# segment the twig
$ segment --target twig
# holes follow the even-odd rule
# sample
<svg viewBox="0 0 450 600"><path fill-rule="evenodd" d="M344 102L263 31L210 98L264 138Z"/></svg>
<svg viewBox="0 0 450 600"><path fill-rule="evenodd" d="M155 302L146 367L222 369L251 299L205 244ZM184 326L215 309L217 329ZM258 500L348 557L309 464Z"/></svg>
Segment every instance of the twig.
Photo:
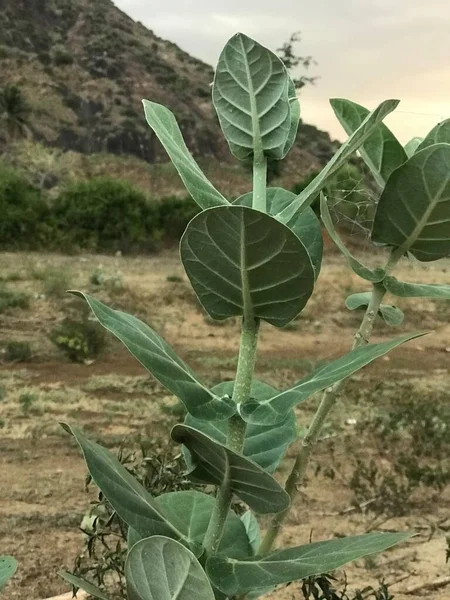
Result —
<svg viewBox="0 0 450 600"><path fill-rule="evenodd" d="M450 584L450 576L439 579L424 584L420 584L413 587L407 588L406 590L397 592L406 595L411 595L416 593L420 591L433 591L441 588L446 586Z"/></svg>
<svg viewBox="0 0 450 600"><path fill-rule="evenodd" d="M44 599L47 600L73 600L71 599L80 600L84 600L88 598L89 596L87 593L82 590L78 590L77 594L74 596L72 592L68 592L61 595L56 596Z"/></svg>

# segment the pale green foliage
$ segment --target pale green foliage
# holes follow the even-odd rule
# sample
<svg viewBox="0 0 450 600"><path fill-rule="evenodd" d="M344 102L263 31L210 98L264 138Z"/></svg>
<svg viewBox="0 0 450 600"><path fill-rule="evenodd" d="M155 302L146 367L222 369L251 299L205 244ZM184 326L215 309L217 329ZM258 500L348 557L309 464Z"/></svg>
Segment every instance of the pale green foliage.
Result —
<svg viewBox="0 0 450 600"><path fill-rule="evenodd" d="M408 252L423 260L435 260L450 253L450 148L447 121L437 126L424 141L414 140L404 149L382 121L399 103L388 99L372 112L343 98L331 102L349 137L323 171L297 196L283 189L266 187L266 159L283 157L294 142L300 111L292 81L280 60L273 53L241 33L229 40L221 55L213 86L214 103L225 136L235 157L254 160L254 190L230 203L206 178L188 151L174 116L164 107L144 100L145 118L162 142L191 195L203 210L189 222L181 242L181 259L199 301L213 319L242 317L242 334L235 380L209 388L154 330L131 315L113 309L82 293L101 325L115 335L154 377L183 402L188 413L184 422L172 428L171 438L182 445L189 476L194 482L216 486L216 498L201 491L181 491L153 497L110 452L88 438L77 428L65 426L79 443L92 478L128 529L127 586L129 600L254 599L284 584L341 567L348 562L384 550L409 538L409 533L375 533L311 543L277 550L272 549L307 468L309 457L344 379L400 345L425 334L417 331L375 344L368 343L377 314L392 326L401 324L404 314L394 305L381 303L385 295L450 298L449 286L399 282L390 274L398 261ZM345 302L350 310L364 309L364 316L351 351L329 362L288 389L277 390L253 378L260 320L280 328L299 316L311 296L320 271L323 247L320 224L309 206L321 193L322 221L350 267L372 290L351 295ZM351 254L337 233L322 189L357 149L372 171L381 189L371 239L391 248L385 263L369 268ZM273 475L293 441L303 437L294 467L284 486ZM320 405L309 427L297 424L293 408L324 390ZM103 592L65 572L64 578L103 600ZM251 509L240 518L231 508L234 495ZM258 516L274 514L262 540Z"/></svg>
<svg viewBox="0 0 450 600"><path fill-rule="evenodd" d="M11 556L0 556L0 591L7 582L14 574L17 568L17 561Z"/></svg>
<svg viewBox="0 0 450 600"><path fill-rule="evenodd" d="M252 208L236 206L211 209L201 212L189 224L181 241L181 256L186 272L201 303L212 318L220 320L233 316L243 316L248 319L260 318L278 327L285 325L294 319L304 307L312 293L314 284L314 272L308 252L296 234L288 227L270 216Z"/></svg>
<svg viewBox="0 0 450 600"><path fill-rule="evenodd" d="M400 143L384 123L380 123L376 130L371 134L359 148L359 152L362 157L371 170L380 187L383 187L393 171L407 160L407 155ZM331 105L337 117L348 135L351 135L362 123L368 116L370 111L358 104L342 99L332 99Z"/></svg>

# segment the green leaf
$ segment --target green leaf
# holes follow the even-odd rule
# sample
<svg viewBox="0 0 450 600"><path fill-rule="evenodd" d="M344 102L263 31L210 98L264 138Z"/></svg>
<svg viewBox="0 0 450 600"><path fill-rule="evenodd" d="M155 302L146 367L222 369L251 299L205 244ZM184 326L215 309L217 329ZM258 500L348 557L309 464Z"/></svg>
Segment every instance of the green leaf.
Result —
<svg viewBox="0 0 450 600"><path fill-rule="evenodd" d="M180 130L175 118L171 111L159 104L147 100L143 100L144 111L147 122L153 130L168 154L171 161L178 172L186 188L194 200L202 209L229 204L225 197L216 189L203 173L186 146Z"/></svg>
<svg viewBox="0 0 450 600"><path fill-rule="evenodd" d="M213 319L222 320L228 317L245 315L247 319L260 318L278 327L284 326L297 316L307 303L314 286L314 271L307 251L293 231L269 215L250 208L234 206L209 209L199 214L191 220L181 240L181 256L186 272L201 303Z"/></svg>
<svg viewBox="0 0 450 600"><path fill-rule="evenodd" d="M400 281L392 276L387 276L383 282L384 286L388 292L396 296L403 297L425 297L437 299L450 299L450 285L425 284L409 283Z"/></svg>
<svg viewBox="0 0 450 600"><path fill-rule="evenodd" d="M313 202L338 170L345 164L353 153L357 151L364 142L376 129L381 121L396 108L399 102L398 100L387 100L382 103L373 111L368 116L358 128L339 149L334 156L322 170L318 176L297 196L296 201L290 204L278 217L282 222L287 223L299 210L303 210Z"/></svg>
<svg viewBox="0 0 450 600"><path fill-rule="evenodd" d="M270 473L275 471L283 458L289 445L297 438L296 418L293 411L289 411L285 419L275 426L250 425L246 428L243 455L251 460ZM222 445L226 446L229 425L229 421L205 421L186 415L185 424L198 430L207 435ZM256 398L260 401L271 397L277 393L276 389L264 383L255 380L252 384L251 397ZM234 381L221 383L212 390L216 393L233 396Z"/></svg>
<svg viewBox="0 0 450 600"><path fill-rule="evenodd" d="M297 96L296 89L292 78L288 75L289 79L288 88L288 95L290 111L290 127L288 136L283 151L283 159L292 147L296 140L301 113L301 109L299 99Z"/></svg>
<svg viewBox="0 0 450 600"><path fill-rule="evenodd" d="M418 152L430 146L435 144L442 143L450 144L450 118L439 123L434 127L420 144L417 149Z"/></svg>
<svg viewBox="0 0 450 600"><path fill-rule="evenodd" d="M391 305L381 304L378 311L378 315L390 326L398 326L404 321L404 313L398 307ZM346 307L350 310L363 309L367 308L369 304L371 296L371 292L364 292L362 293L356 293L348 296L345 302Z"/></svg>
<svg viewBox="0 0 450 600"><path fill-rule="evenodd" d="M285 418L287 412L297 405L305 401L315 393L325 389L341 380L345 379L376 359L384 355L398 346L408 341L424 335L424 332L417 332L404 335L393 340L374 344L368 344L358 348L320 368L310 375L300 381L290 389L279 393L271 398L260 402L251 399L240 407L240 414L247 423L256 423L264 425L276 424Z"/></svg>
<svg viewBox="0 0 450 600"><path fill-rule="evenodd" d="M88 595L99 599L100 600L109 600L108 596L100 589L96 586L90 582L81 577L78 577L68 572L64 571L60 571L59 575L69 583L76 588L81 589L88 593Z"/></svg>
<svg viewBox="0 0 450 600"><path fill-rule="evenodd" d="M323 240L320 222L312 209L308 207L303 212L295 214L289 222L285 223L297 236L305 247L311 260L316 281L320 272L323 252ZM276 218L291 203L295 201L296 195L289 191L279 188L268 188L266 193L267 213ZM252 207L253 195L252 191L237 198L232 204L243 206Z"/></svg>
<svg viewBox="0 0 450 600"><path fill-rule="evenodd" d="M364 161L370 169L380 187L383 188L392 172L407 160L407 155L403 147L391 131L384 123L380 122L373 132L360 147L358 151ZM329 100L334 112L345 131L350 137L361 125L370 113L370 111L362 106L349 100L338 98Z"/></svg>
<svg viewBox="0 0 450 600"><path fill-rule="evenodd" d="M128 550L130 550L134 544L144 538L135 530L131 527L128 528L127 537L127 542Z"/></svg>
<svg viewBox="0 0 450 600"><path fill-rule="evenodd" d="M182 520L183 527L182 531L190 546L201 546L207 530L216 501L214 497L197 491L182 491L168 493L158 496L157 501L161 508L170 520ZM230 509L226 522L218 553L231 558L243 558L252 554L251 544L248 538L245 526L241 519Z"/></svg>
<svg viewBox="0 0 450 600"><path fill-rule="evenodd" d="M248 511L241 516L241 520L245 527L248 539L254 555L256 555L258 551L261 541L261 537L259 524L257 520L252 511Z"/></svg>
<svg viewBox="0 0 450 600"><path fill-rule="evenodd" d="M14 574L17 569L17 562L15 558L11 556L0 556L0 591L7 582Z"/></svg>
<svg viewBox="0 0 450 600"><path fill-rule="evenodd" d="M404 148L407 156L409 158L414 155L420 145L423 141L423 138L419 137L413 137L412 139L408 141Z"/></svg>
<svg viewBox="0 0 450 600"><path fill-rule="evenodd" d="M340 538L322 542L318 542L277 551L263 557L258 557L241 560L230 560L220 557L210 557L206 564L206 571L213 585L229 596L241 594L253 589L256 581L258 586L273 586L332 571L350 562L369 555L380 552L411 537L412 533L373 533L345 538Z"/></svg>
<svg viewBox="0 0 450 600"><path fill-rule="evenodd" d="M120 311L114 310L89 295L78 292L72 292L78 296L85 299L101 325L116 336L127 348L136 359L162 384L182 401L188 411L192 414L206 420L211 419L216 420L230 418L235 412L235 404L228 398L219 398L208 389L195 374L177 355L170 345L161 338L155 331L135 317Z"/></svg>
<svg viewBox="0 0 450 600"><path fill-rule="evenodd" d="M137 532L142 537L163 533L168 536L189 544L182 532L183 524L181 518L177 521L170 521L161 509L157 501L128 471L111 452L86 437L83 432L79 429L62 424L63 428L75 438L81 449L91 477L121 519ZM194 545L193 550L200 553L200 548Z"/></svg>
<svg viewBox="0 0 450 600"><path fill-rule="evenodd" d="M190 473L192 480L221 485L224 480L228 479L232 491L256 512L261 514L276 513L286 509L289 505L289 496L271 475L267 473L252 461L217 443L213 439L199 431L185 425L176 425L172 430L171 435L173 440L186 446L190 453L194 468Z"/></svg>
<svg viewBox="0 0 450 600"><path fill-rule="evenodd" d="M326 198L322 192L320 195L320 201L321 217L324 225L330 237L345 257L350 267L356 274L362 278L372 282L379 282L383 280L385 276L385 270L378 268L372 270L366 267L355 258L347 248L340 238L334 226L329 210Z"/></svg>
<svg viewBox="0 0 450 600"><path fill-rule="evenodd" d="M196 557L181 544L171 539L161 536L154 536L136 543L128 554L125 565L125 573L127 585L127 595L129 600L193 600L214 600L214 595L207 577Z"/></svg>
<svg viewBox="0 0 450 600"><path fill-rule="evenodd" d="M397 247L404 253L408 251L421 261L433 261L450 255L450 144L436 144L418 152L392 174L380 198L374 220L372 238L375 243Z"/></svg>
<svg viewBox="0 0 450 600"><path fill-rule="evenodd" d="M227 42L219 58L213 85L213 102L217 112L222 130L234 156L241 160L262 152L266 156L280 160L284 155L285 147L291 131L291 114L288 98L288 76L282 61L272 52L244 34L238 33Z"/></svg>

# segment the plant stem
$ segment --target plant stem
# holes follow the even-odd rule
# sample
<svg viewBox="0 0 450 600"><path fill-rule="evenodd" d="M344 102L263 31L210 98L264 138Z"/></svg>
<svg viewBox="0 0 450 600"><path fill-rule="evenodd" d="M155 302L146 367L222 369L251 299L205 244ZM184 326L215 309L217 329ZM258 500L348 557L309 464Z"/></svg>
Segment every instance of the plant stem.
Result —
<svg viewBox="0 0 450 600"><path fill-rule="evenodd" d="M290 506L284 511L274 516L259 549L258 554L265 554L269 552L280 532L281 528L291 509L298 491L298 485L304 478L312 451L320 436L321 431L329 413L337 400L338 393L346 380L341 380L323 392L321 401L308 430L303 440L292 469L286 481L285 488L291 499ZM368 343L381 303L386 293L384 286L380 283L373 283L371 297L360 326L354 337L352 349L360 347ZM402 253L393 251L384 270L389 273L401 257Z"/></svg>
<svg viewBox="0 0 450 600"><path fill-rule="evenodd" d="M256 152L255 150L253 161L253 197L252 208L253 208L262 212L267 212L266 192L267 178L267 159L262 152Z"/></svg>
<svg viewBox="0 0 450 600"><path fill-rule="evenodd" d="M241 338L236 376L233 394L233 398L237 405L245 402L250 396L254 368L255 364L259 326L259 319L243 319L242 323ZM218 488L215 504L204 540L204 546L206 554L213 554L217 552L233 496L228 476L222 483ZM241 453L245 437L246 424L239 415L234 415L228 422L227 446L235 452Z"/></svg>

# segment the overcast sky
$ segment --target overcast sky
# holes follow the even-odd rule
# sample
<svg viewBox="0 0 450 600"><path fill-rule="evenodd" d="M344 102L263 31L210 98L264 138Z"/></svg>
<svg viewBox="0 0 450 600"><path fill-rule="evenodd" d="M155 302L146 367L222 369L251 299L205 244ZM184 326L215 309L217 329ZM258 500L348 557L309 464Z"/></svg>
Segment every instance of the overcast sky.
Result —
<svg viewBox="0 0 450 600"><path fill-rule="evenodd" d="M398 98L402 100L398 110L385 121L403 142L416 135L423 135L440 120L450 117L450 0L186 0L114 0L117 6L162 37L174 42L184 50L210 64L214 65L225 41L239 30L275 51L295 30L302 30L303 40L298 47L299 53L312 55L319 64L309 70L311 74L321 76L315 86L308 86L301 93L303 119L330 132L332 136L342 139L346 137L327 102L330 97L347 97L372 109L385 98Z"/></svg>

